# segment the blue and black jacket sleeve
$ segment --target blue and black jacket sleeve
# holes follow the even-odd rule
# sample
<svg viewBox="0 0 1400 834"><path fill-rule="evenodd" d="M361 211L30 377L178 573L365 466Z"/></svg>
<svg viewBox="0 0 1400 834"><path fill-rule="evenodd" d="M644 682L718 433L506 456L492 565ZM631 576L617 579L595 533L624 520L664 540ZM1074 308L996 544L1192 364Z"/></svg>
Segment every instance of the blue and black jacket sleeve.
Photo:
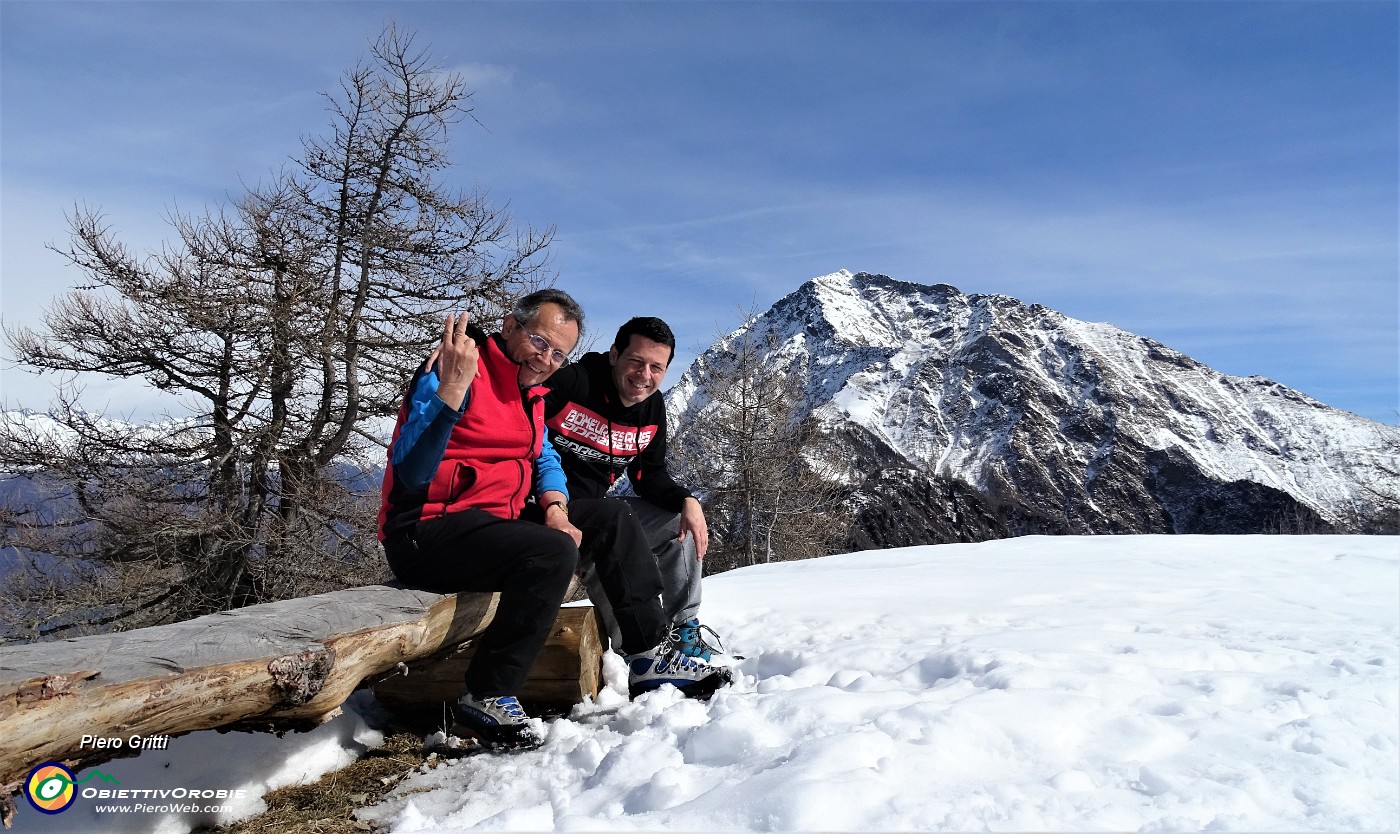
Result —
<svg viewBox="0 0 1400 834"><path fill-rule="evenodd" d="M454 410L437 396L440 381L435 368L426 368L419 371L410 386L407 403L408 413L391 453L391 461L399 486L411 492L426 491L434 476L446 450L454 426L462 416L470 396L469 391L459 408Z"/></svg>

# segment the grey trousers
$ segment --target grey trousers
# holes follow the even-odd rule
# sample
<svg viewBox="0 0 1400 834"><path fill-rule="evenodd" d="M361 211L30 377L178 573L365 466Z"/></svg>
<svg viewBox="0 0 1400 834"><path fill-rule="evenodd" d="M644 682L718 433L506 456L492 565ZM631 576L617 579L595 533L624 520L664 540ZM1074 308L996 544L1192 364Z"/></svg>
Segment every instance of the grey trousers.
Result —
<svg viewBox="0 0 1400 834"><path fill-rule="evenodd" d="M697 616L701 602L702 563L697 556L693 535L688 535L684 541L678 541L680 514L669 512L644 499L629 497L605 499L627 501L643 528L658 566L662 582L662 607L671 624L679 624ZM607 628L610 645L615 648L622 645L620 630L594 565L590 562L585 567L583 581L592 602Z"/></svg>

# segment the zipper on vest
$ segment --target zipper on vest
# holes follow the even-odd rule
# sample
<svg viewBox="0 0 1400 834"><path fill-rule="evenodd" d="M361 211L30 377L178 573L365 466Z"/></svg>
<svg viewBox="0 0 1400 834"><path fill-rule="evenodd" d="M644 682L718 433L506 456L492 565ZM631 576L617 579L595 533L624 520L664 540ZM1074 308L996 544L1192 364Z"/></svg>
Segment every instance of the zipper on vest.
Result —
<svg viewBox="0 0 1400 834"><path fill-rule="evenodd" d="M522 406L531 429L530 454L534 455L530 460L537 460L542 451L542 441L539 425L543 420L543 414L540 415L540 421L536 421L534 412L535 404L543 402L543 394L531 393L538 390L538 385L526 391L522 391ZM518 474L519 481L512 504L512 510L518 505L522 510L529 491L529 473L524 462L517 460ZM534 452L538 443L540 447L540 453ZM519 516L520 512L516 510L515 515Z"/></svg>

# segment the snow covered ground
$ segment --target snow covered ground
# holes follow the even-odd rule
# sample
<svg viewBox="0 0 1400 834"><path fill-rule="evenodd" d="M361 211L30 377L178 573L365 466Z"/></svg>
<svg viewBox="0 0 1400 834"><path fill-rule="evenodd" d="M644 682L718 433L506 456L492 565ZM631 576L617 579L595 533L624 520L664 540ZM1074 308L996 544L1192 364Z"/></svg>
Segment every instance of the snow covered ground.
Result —
<svg viewBox="0 0 1400 834"><path fill-rule="evenodd" d="M874 551L739 570L707 579L704 615L745 659L742 680L701 704L662 690L628 703L619 684L620 660L609 666L614 683L599 699L550 724L543 749L509 756L477 756L412 775L380 804L358 810L357 817L396 832L469 830L862 831L872 830L1400 831L1400 539L1375 537L1220 537L1058 537ZM229 818L256 813L267 788L315 778L380 738L353 712L312 733L282 738L202 732L172 741L170 749L104 765L128 786L206 785L247 790ZM48 819L22 806L14 831L189 830L201 815L99 814L82 798L74 808Z"/></svg>

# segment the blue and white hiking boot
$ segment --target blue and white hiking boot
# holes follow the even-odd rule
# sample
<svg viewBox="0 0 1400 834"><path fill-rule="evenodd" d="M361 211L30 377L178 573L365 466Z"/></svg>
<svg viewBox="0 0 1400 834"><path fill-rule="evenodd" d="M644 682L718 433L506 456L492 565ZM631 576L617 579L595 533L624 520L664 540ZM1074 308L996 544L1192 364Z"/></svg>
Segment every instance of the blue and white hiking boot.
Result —
<svg viewBox="0 0 1400 834"><path fill-rule="evenodd" d="M709 627L701 624L698 618L692 618L687 621L673 626L671 638L675 646L682 654L709 662L715 659L714 655L722 655L724 651L722 642L715 631ZM707 641L705 636L706 632L714 641L714 645Z"/></svg>
<svg viewBox="0 0 1400 834"><path fill-rule="evenodd" d="M708 698L718 687L730 682L732 673L728 667L714 664L701 658L688 656L681 651L673 630L662 643L647 652L627 656L629 671L629 697L634 698L645 692L657 689L668 684L676 687L686 696L701 699Z"/></svg>
<svg viewBox="0 0 1400 834"><path fill-rule="evenodd" d="M451 733L459 737L476 739L489 749L502 750L518 750L539 747L544 741L517 700L514 696L489 697L478 699L468 693L456 701L452 707L454 722Z"/></svg>

